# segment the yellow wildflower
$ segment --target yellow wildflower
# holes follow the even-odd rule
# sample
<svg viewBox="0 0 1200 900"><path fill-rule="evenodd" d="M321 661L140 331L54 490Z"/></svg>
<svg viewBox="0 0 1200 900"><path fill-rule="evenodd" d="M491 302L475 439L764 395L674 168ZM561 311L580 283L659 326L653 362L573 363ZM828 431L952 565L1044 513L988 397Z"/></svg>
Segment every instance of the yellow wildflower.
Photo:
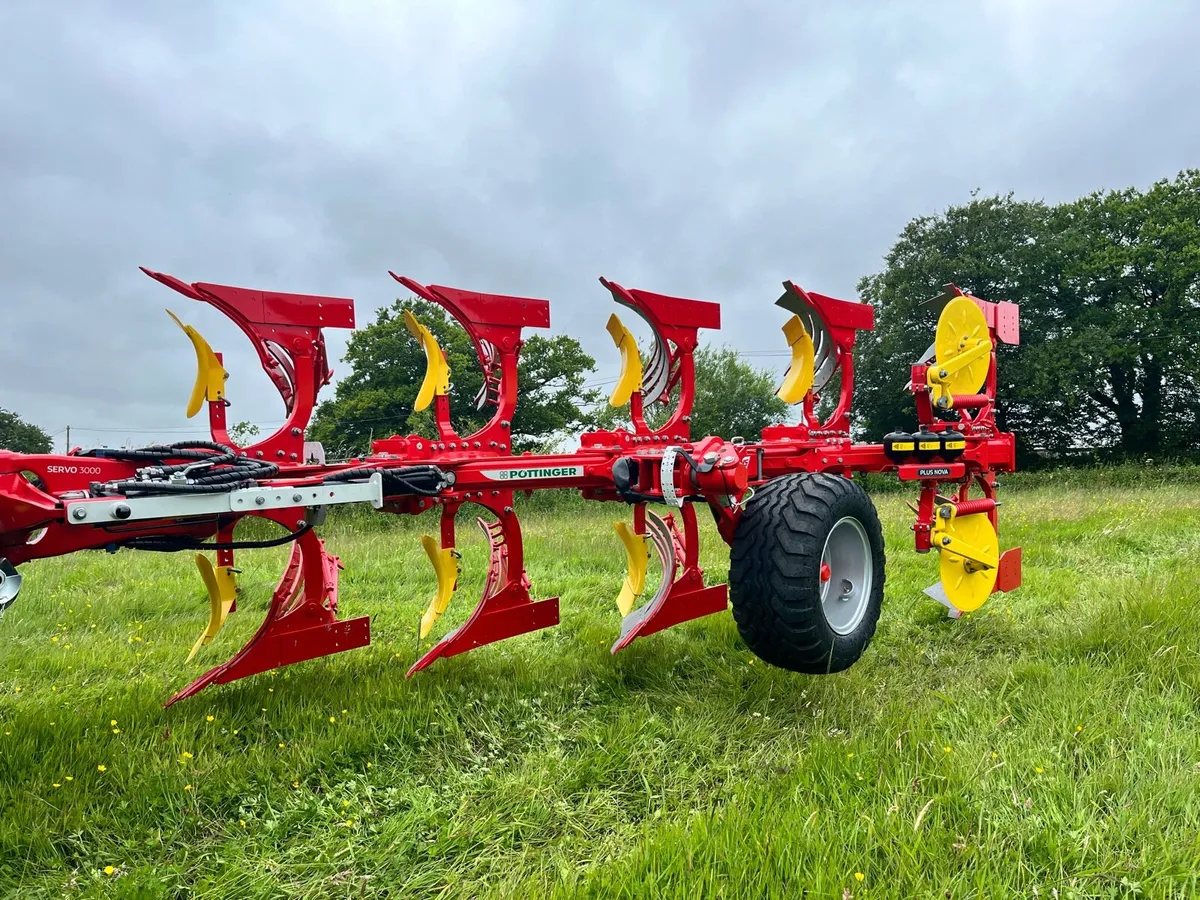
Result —
<svg viewBox="0 0 1200 900"><path fill-rule="evenodd" d="M106 767L104 764L100 764L97 766L97 770L102 773L106 771Z"/></svg>
<svg viewBox="0 0 1200 900"><path fill-rule="evenodd" d="M865 874L861 872L856 872L854 876L857 882L862 882L865 878Z"/></svg>

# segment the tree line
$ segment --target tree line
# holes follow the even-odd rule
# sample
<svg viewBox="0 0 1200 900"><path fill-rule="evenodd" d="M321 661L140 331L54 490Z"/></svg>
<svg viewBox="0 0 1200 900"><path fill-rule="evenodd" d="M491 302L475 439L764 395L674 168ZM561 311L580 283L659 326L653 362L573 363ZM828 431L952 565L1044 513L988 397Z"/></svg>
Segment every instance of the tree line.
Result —
<svg viewBox="0 0 1200 900"><path fill-rule="evenodd" d="M928 346L936 316L921 305L950 281L983 298L1021 304L1021 343L1000 348L997 418L1002 428L1016 432L1022 466L1044 459L1112 458L1200 459L1200 170L1187 170L1147 188L1101 191L1064 203L1016 199L1015 195L971 196L969 202L909 222L885 257L882 270L859 280L859 298L876 308L876 328L860 335L856 356L855 433L870 440L915 421L911 396L904 390L910 367ZM451 401L457 431L467 434L484 421L473 400L484 381L469 337L440 307L409 297L378 311L375 321L351 335L344 361L351 371L317 409L308 433L332 454L347 456L367 452L371 439L398 433L432 433L432 411L412 412L425 365L423 351L404 326L403 312L410 309L436 335L453 373ZM520 401L512 427L514 451L543 450L583 430L627 425L624 411L611 409L594 377L595 361L574 338L534 336L527 338L520 357ZM766 424L787 419L790 410L773 395L781 373L757 368L730 347L702 346L696 354L697 390L691 433L756 438ZM0 409L0 447L28 452L48 452L50 435L8 411Z"/></svg>

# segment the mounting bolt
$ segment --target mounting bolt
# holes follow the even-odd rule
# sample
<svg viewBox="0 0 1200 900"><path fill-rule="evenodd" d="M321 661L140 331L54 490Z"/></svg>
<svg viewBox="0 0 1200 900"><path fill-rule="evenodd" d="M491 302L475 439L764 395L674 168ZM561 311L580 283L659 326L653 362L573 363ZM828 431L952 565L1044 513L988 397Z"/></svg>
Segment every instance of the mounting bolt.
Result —
<svg viewBox="0 0 1200 900"><path fill-rule="evenodd" d="M507 449L507 445L503 443L502 442L499 446L500 451L501 450L505 450Z"/></svg>
<svg viewBox="0 0 1200 900"><path fill-rule="evenodd" d="M513 511L513 507L511 506L505 506L503 510L505 514L511 514Z"/></svg>
<svg viewBox="0 0 1200 900"><path fill-rule="evenodd" d="M481 445L480 441L475 441L472 446L476 449L480 449Z"/></svg>
<svg viewBox="0 0 1200 900"><path fill-rule="evenodd" d="M87 510L81 506L77 506L72 511L72 517L77 520L84 520L87 516Z"/></svg>
<svg viewBox="0 0 1200 900"><path fill-rule="evenodd" d="M118 519L128 519L131 514L131 508L126 504L121 503L115 506L112 512L113 516Z"/></svg>
<svg viewBox="0 0 1200 900"><path fill-rule="evenodd" d="M276 454L278 458L282 458L286 455L285 454L283 450L277 450L277 454Z"/></svg>
<svg viewBox="0 0 1200 900"><path fill-rule="evenodd" d="M255 499L255 505L260 506L264 505L266 501L264 496L258 495Z"/></svg>
<svg viewBox="0 0 1200 900"><path fill-rule="evenodd" d="M298 493L294 493L292 496L292 501L295 503L300 503L302 500L302 494Z"/></svg>
<svg viewBox="0 0 1200 900"><path fill-rule="evenodd" d="M510 421L508 420L501 420L500 425L502 428L506 428L510 427Z"/></svg>
<svg viewBox="0 0 1200 900"><path fill-rule="evenodd" d="M939 514L941 518L946 519L950 519L952 514L952 508L948 505L944 505L939 508Z"/></svg>
<svg viewBox="0 0 1200 900"><path fill-rule="evenodd" d="M301 436L302 432L300 428L294 426L291 430L291 436Z"/></svg>
<svg viewBox="0 0 1200 900"><path fill-rule="evenodd" d="M297 460L297 454L293 452L289 456L290 459L294 461Z"/></svg>
<svg viewBox="0 0 1200 900"><path fill-rule="evenodd" d="M493 440L489 442L489 447L491 448L495 448L498 446L497 442Z"/></svg>
<svg viewBox="0 0 1200 900"><path fill-rule="evenodd" d="M942 538L941 543L944 546L948 546L951 542L951 538L947 536Z"/></svg>
<svg viewBox="0 0 1200 900"><path fill-rule="evenodd" d="M262 458L264 454L263 455L263 451L259 450L255 454L257 458Z"/></svg>
<svg viewBox="0 0 1200 900"><path fill-rule="evenodd" d="M839 456L838 458L837 456L837 461L839 464L844 462L844 458Z"/></svg>
<svg viewBox="0 0 1200 900"><path fill-rule="evenodd" d="M939 369L938 376L940 378L944 378L948 377L948 373L946 369L942 368L943 369Z"/></svg>

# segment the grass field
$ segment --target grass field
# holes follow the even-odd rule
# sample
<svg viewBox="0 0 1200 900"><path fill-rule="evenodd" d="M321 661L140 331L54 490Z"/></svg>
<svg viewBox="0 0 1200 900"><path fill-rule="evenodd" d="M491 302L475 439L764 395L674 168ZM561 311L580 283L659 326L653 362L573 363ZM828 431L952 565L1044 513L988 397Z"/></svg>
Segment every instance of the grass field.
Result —
<svg viewBox="0 0 1200 900"><path fill-rule="evenodd" d="M1180 897L1200 895L1200 484L1095 483L1082 479L1051 487L1021 480L1003 497L1002 543L1024 545L1025 586L955 623L920 592L936 578L936 558L913 554L903 493L877 495L887 535L888 581L880 630L864 658L847 673L815 679L768 668L749 656L728 614L685 624L610 656L624 555L610 525L621 509L579 504L528 510L524 517L535 596L561 596L562 625L445 661L407 682L402 675L418 654L415 626L434 582L416 536L437 522L333 516L323 532L346 565L340 586L344 615L373 615L373 646L214 689L164 712L160 703L199 672L229 656L257 628L285 551L241 553L243 600L223 633L188 666L183 660L206 615L200 581L186 554L85 554L27 565L25 592L0 626L0 890L11 896L280 897L800 897ZM463 511L464 575L447 624L463 621L483 584L485 544ZM706 522L704 563L711 581L724 579L728 554Z"/></svg>

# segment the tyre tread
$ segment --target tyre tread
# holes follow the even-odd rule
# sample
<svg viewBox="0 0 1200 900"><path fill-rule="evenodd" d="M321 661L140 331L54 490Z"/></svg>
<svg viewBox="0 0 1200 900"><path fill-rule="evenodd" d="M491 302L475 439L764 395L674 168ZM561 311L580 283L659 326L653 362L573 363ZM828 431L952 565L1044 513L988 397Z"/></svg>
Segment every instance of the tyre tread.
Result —
<svg viewBox="0 0 1200 900"><path fill-rule="evenodd" d="M797 473L776 478L757 489L740 518L732 542L729 582L733 615L742 639L756 656L774 666L808 674L826 674L844 670L859 659L874 635L881 609L885 575L882 530L876 510L861 486L844 477L819 473ZM871 549L874 578L868 608L859 626L849 635L839 635L830 628L820 607L820 557L826 535L838 519L847 514L855 516L866 529Z"/></svg>

